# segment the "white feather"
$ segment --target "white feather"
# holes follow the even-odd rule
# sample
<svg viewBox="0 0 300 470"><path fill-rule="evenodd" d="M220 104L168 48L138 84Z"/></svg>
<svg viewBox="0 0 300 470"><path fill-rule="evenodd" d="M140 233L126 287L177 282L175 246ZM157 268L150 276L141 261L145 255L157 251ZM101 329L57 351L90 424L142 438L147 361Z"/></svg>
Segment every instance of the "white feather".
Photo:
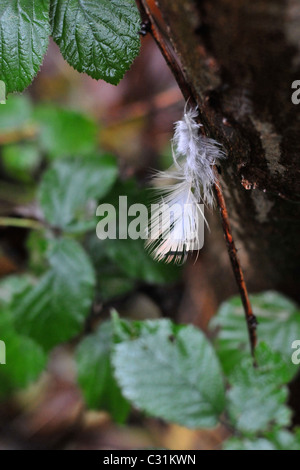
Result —
<svg viewBox="0 0 300 470"><path fill-rule="evenodd" d="M174 165L165 172L158 172L153 182L160 197L159 203L151 214L151 219L148 229L149 237L145 246L156 260L168 262L175 261L175 263L184 262L189 252L199 249L199 228L201 223L206 222L203 212L198 203L202 202L209 206L213 206L214 201L213 192L213 186L216 179L213 166L225 156L219 143L200 134L199 130L201 126L195 120L198 114L196 109L191 109L184 113L183 119L175 123L175 131L172 143ZM172 213L172 220L170 220L170 209Z"/></svg>

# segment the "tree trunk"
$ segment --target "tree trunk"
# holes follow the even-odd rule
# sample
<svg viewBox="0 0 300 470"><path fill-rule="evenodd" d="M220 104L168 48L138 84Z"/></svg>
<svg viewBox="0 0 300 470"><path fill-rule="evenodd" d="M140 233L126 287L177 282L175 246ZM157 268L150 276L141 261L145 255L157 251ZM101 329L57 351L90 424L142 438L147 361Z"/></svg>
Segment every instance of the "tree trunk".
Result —
<svg viewBox="0 0 300 470"><path fill-rule="evenodd" d="M222 184L235 234L238 238L238 244L248 256L249 261L246 276L252 291L273 288L282 291L299 300L300 292L298 288L299 272L299 217L300 213L299 168L300 141L299 108L291 102L292 82L300 78L300 0L201 0L156 0L166 23L165 32L170 39L198 105L207 134L222 143L227 152L227 161L222 168Z"/></svg>

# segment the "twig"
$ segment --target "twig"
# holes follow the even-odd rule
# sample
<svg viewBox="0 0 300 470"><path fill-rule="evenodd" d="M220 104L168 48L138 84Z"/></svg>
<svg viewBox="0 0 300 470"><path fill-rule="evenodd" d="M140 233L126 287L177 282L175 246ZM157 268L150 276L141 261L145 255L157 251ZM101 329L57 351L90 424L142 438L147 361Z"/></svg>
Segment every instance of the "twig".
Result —
<svg viewBox="0 0 300 470"><path fill-rule="evenodd" d="M174 76L179 87L186 101L192 98L191 92L178 61L174 57L174 53L171 49L156 22L151 10L148 5L147 0L136 0L136 3L140 12L143 23L144 21L148 26L148 28L152 35L171 71Z"/></svg>
<svg viewBox="0 0 300 470"><path fill-rule="evenodd" d="M237 254L237 252L232 233L229 219L225 201L217 174L217 170L215 169L217 180L214 188L217 202L220 213L224 235L227 245L228 252L233 270L236 281L238 285L243 305L248 328L248 331L251 348L251 352L254 358L254 351L257 339L256 334L257 321L255 316L253 313L242 269Z"/></svg>
<svg viewBox="0 0 300 470"><path fill-rule="evenodd" d="M247 325L252 355L254 358L254 354L256 343L256 331L257 321L252 309L242 269L238 257L232 233L227 210L225 201L219 180L217 169L215 167L216 181L214 187L216 198L220 213L224 235L227 245L228 252L236 281L239 289L244 309ZM177 82L186 101L188 100L191 105L197 104L192 91L177 60L175 59L174 54L169 45L166 39L160 30L146 0L136 0L137 5L141 14L142 21L147 24L148 28L162 53Z"/></svg>

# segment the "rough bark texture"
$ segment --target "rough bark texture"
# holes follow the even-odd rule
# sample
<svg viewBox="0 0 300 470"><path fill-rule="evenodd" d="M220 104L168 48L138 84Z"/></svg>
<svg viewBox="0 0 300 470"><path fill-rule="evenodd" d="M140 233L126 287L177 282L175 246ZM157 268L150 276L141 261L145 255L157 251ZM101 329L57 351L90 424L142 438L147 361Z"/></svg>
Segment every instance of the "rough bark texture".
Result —
<svg viewBox="0 0 300 470"><path fill-rule="evenodd" d="M299 299L299 231L300 199L299 182L300 124L299 115L300 107L291 102L291 83L300 78L300 0L197 0L158 0L157 3L163 15L168 35L177 53L189 84L197 101L207 133L223 144L228 153L227 161L222 170L222 178L228 207L235 232L241 240L250 260L247 276L253 290L275 288Z"/></svg>

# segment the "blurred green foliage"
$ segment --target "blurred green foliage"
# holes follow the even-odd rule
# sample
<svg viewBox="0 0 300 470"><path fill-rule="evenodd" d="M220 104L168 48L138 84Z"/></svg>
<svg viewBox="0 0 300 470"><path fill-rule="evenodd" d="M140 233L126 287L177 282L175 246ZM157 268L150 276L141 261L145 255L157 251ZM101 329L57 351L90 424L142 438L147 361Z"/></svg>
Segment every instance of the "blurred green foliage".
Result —
<svg viewBox="0 0 300 470"><path fill-rule="evenodd" d="M4 300L1 304L1 314L20 343L28 340L28 344L33 344L31 352L28 347L22 352L27 375L16 380L12 362L20 368L20 348L11 349L7 326L0 328L0 337L7 342L8 366L0 370L5 373L5 382L0 382L0 393L15 391L35 378L45 365L45 354L58 344L70 340L83 332L87 318L92 312L94 300L105 302L115 299L135 289L137 283L161 284L174 281L179 277L181 269L158 264L146 253L141 240L99 240L95 234L97 219L95 214L98 203L105 201L117 205L119 195L126 195L129 203L146 201L146 191L141 189L134 179L123 183L119 178L116 158L101 151L98 146L98 126L93 119L75 111L40 105L35 108L25 96L10 96L5 107L1 108L0 119L1 159L4 177L35 192L34 201L29 201L30 206L35 201L41 230L32 230L27 238L28 262L28 276L11 276L2 281L0 292ZM41 352L40 360L36 361L35 348ZM29 150L34 157L27 159ZM30 228L31 219L25 219ZM116 418L118 414L110 408Z"/></svg>
<svg viewBox="0 0 300 470"><path fill-rule="evenodd" d="M178 325L167 319L136 321L120 318L115 311L109 321L100 313L97 327L88 335L84 335L87 320L93 318L95 302L109 307L113 301L134 290L139 285L163 285L180 279L180 268L154 262L145 251L142 240L98 240L95 233L97 223L96 208L100 202L112 203L117 208L119 195L127 195L129 204L148 201L147 191L134 179L121 181L116 158L98 148L97 126L93 119L74 111L40 106L35 109L25 97L11 97L0 113L1 162L4 175L15 182L34 189L40 224L39 230L31 231L27 240L28 270L26 274L10 276L0 282L0 337L7 345L7 365L0 365L0 396L8 397L35 380L46 367L48 354L57 345L76 339L75 359L78 372L78 383L88 407L107 410L116 422L126 422L132 406L149 415L194 428L215 426L220 420L236 434L225 443L224 449L300 449L299 430L290 431L292 413L287 404L288 394L287 384L298 374L298 366L291 363L292 342L300 338L299 312L295 304L277 292L265 292L252 296L253 307L259 322L257 356L257 368L253 367L240 297L234 297L223 304L210 326L211 341L194 326Z"/></svg>

